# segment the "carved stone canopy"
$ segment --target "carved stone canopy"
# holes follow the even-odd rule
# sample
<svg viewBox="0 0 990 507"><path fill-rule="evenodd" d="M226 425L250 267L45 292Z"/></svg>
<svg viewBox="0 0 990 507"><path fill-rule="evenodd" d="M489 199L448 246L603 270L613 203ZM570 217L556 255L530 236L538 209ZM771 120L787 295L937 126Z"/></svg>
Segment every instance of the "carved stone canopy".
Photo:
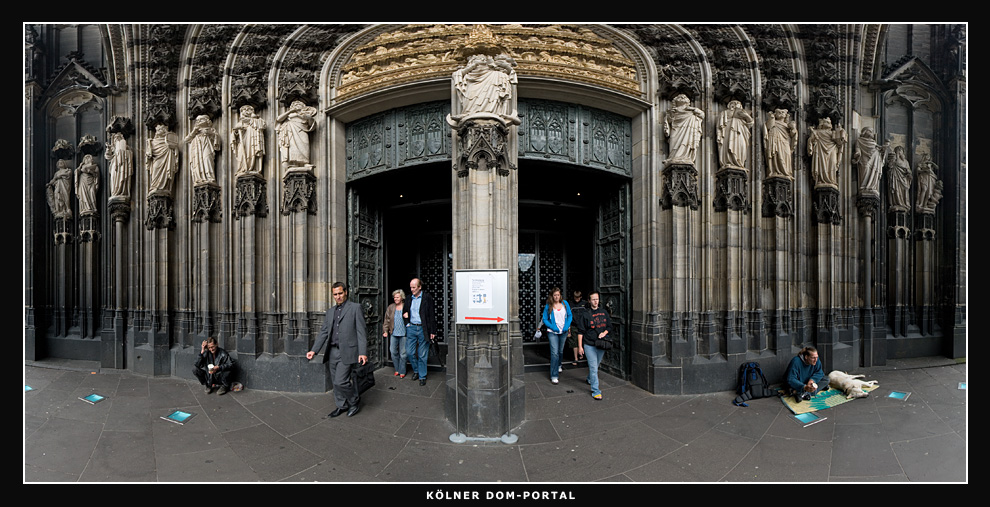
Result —
<svg viewBox="0 0 990 507"><path fill-rule="evenodd" d="M464 51L505 53L518 63L517 73L521 76L536 76L583 82L636 96L641 92L635 63L610 41L586 27L565 25L528 25L510 24L500 25L437 24L433 25L404 25L389 27L390 31L383 31L355 49L348 62L342 66L336 100L343 100L389 86L423 80L447 78L466 61ZM483 30L487 35L479 36Z"/></svg>

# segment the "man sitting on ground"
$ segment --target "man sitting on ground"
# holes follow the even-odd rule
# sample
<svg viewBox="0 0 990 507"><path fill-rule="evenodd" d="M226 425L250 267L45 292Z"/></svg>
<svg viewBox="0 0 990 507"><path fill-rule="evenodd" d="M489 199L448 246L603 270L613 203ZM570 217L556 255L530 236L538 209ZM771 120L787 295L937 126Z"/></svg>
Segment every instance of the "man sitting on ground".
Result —
<svg viewBox="0 0 990 507"><path fill-rule="evenodd" d="M193 373L205 387L206 394L212 393L214 389L218 388L218 395L222 395L229 391L231 386L230 381L234 361L225 350L219 347L215 338L211 337L202 342L201 351L194 365Z"/></svg>
<svg viewBox="0 0 990 507"><path fill-rule="evenodd" d="M785 373L785 383L792 391L797 402L808 400L817 393L828 389L827 382L822 367L818 361L819 357L817 350L813 347L805 347L790 362Z"/></svg>

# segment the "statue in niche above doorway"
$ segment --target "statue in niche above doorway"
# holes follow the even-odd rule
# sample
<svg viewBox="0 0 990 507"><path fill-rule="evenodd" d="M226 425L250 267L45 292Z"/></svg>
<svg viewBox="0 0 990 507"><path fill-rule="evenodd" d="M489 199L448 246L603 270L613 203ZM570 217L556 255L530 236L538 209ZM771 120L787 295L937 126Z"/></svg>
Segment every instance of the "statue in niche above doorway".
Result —
<svg viewBox="0 0 990 507"><path fill-rule="evenodd" d="M448 117L448 122L456 126L468 119L479 118L495 119L505 124L519 125L518 113L514 107L514 87L517 82L517 77L514 69L515 61L507 55L503 54L492 56L485 54L474 54L469 57L467 65L455 71L452 76L455 95L454 114Z"/></svg>
<svg viewBox="0 0 990 507"><path fill-rule="evenodd" d="M913 181L913 176L910 164L906 157L904 148L901 146L895 146L892 154L887 161L888 172L889 176L889 206L888 210L894 212L906 212L911 209L910 196L910 188Z"/></svg>
<svg viewBox="0 0 990 507"><path fill-rule="evenodd" d="M149 139L146 154L146 159L149 176L149 196L166 196L171 198L175 175L178 171L178 143L176 135L170 131L166 125L158 123L155 128L155 136Z"/></svg>
<svg viewBox="0 0 990 507"><path fill-rule="evenodd" d="M75 171L75 189L77 198L79 202L79 212L81 216L98 215L97 195L99 186L99 167L94 161L94 157L90 154L86 154L83 158L82 162Z"/></svg>
<svg viewBox="0 0 990 507"><path fill-rule="evenodd" d="M743 107L739 100L731 100L727 106L727 110L720 114L717 129L717 139L719 146L720 168L747 169L746 165L748 161L752 128L754 124L753 118Z"/></svg>
<svg viewBox="0 0 990 507"><path fill-rule="evenodd" d="M873 129L869 127L864 127L856 143L851 161L860 167L860 195L866 195L879 196L879 188L884 160L890 148L890 142L878 147Z"/></svg>
<svg viewBox="0 0 990 507"><path fill-rule="evenodd" d="M248 175L261 176L263 159L265 153L264 136L265 122L255 111L252 105L243 105L239 110L240 116L234 126L231 141L231 147L234 152L237 165L236 173L237 177Z"/></svg>
<svg viewBox="0 0 990 507"><path fill-rule="evenodd" d="M790 181L793 177L792 165L793 151L797 146L798 133L795 122L789 120L787 109L775 109L764 126L764 148L767 165L766 178L784 178Z"/></svg>
<svg viewBox="0 0 990 507"><path fill-rule="evenodd" d="M668 156L663 165L680 164L694 166L698 149L703 133L704 112L700 109L690 105L690 99L684 94L679 94L672 99L673 105L667 112L664 118L664 133L668 138Z"/></svg>
<svg viewBox="0 0 990 507"><path fill-rule="evenodd" d="M312 170L310 155L310 134L316 126L315 116L317 112L316 108L307 106L301 101L292 101L288 110L277 117L276 131L283 171L289 171L295 169Z"/></svg>
<svg viewBox="0 0 990 507"><path fill-rule="evenodd" d="M196 119L191 132L186 136L185 141L189 146L189 164L194 186L197 186L216 183L215 170L215 160L216 152L220 150L220 138L208 115L199 115Z"/></svg>
<svg viewBox="0 0 990 507"><path fill-rule="evenodd" d="M108 164L108 171L110 182L110 202L130 202L130 186L133 173L133 154L128 146L124 135L120 132L114 132L107 144L104 154Z"/></svg>
<svg viewBox="0 0 990 507"><path fill-rule="evenodd" d="M846 140L845 132L841 126L834 129L830 117L820 118L818 128L812 127L808 142L808 153L811 157L811 172L816 189L824 187L838 188L837 180L839 164L843 153Z"/></svg>
<svg viewBox="0 0 990 507"><path fill-rule="evenodd" d="M943 183L937 178L935 171L939 168L931 159L931 155L923 152L921 161L917 164L917 189L916 212L934 214L938 202L942 196Z"/></svg>
<svg viewBox="0 0 990 507"><path fill-rule="evenodd" d="M72 213L69 198L71 192L73 175L70 161L65 159L59 159L56 164L57 169L53 177L46 186L46 197L52 214L57 218L72 218Z"/></svg>

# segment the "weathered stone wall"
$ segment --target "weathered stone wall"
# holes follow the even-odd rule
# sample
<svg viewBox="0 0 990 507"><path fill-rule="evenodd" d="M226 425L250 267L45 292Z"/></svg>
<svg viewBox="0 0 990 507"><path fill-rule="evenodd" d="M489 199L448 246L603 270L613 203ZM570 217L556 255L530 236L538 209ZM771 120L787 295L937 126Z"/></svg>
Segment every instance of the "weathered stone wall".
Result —
<svg viewBox="0 0 990 507"><path fill-rule="evenodd" d="M563 143L579 142L573 153L542 147L542 156L627 177L628 201L620 205L623 274L612 293L625 330L624 358L608 367L654 393L683 393L732 389L738 363L756 358L770 374L779 374L797 347L814 344L829 368L852 369L898 357L965 354L966 256L965 26L951 25L646 25L493 26L517 62L519 98L532 104L575 104L588 111L586 132L618 132L623 142L570 136L576 125L559 126ZM25 25L25 359L78 358L146 374L184 376L201 340L214 335L237 356L245 381L260 389L325 390L323 369L302 359L322 321L332 281L347 280L373 320L380 317L374 255L381 250L374 210L348 187L351 180L391 168L348 157L350 153L374 154L351 145L350 123L388 111L425 115L417 107L450 100L449 73L461 66L457 41L470 37L472 26L252 25L29 25ZM449 126L423 136L423 160L440 160L451 139ZM217 133L216 150L204 152L194 127L202 115ZM683 146L674 123L688 122L700 112L695 147ZM777 160L766 135L777 131L791 151ZM252 124L260 127L260 154L247 154ZM880 154L880 175L871 186L869 156ZM213 179L196 177L206 160L213 161ZM302 140L309 159L285 155ZM95 187L84 164L86 154L97 167ZM860 144L870 128L876 145ZM523 138L533 126L523 117Z"/></svg>

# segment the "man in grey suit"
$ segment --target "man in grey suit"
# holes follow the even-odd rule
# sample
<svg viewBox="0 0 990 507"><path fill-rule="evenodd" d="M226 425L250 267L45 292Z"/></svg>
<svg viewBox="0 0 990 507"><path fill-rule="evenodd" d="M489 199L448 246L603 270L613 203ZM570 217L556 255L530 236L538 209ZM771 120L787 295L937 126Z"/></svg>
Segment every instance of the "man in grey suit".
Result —
<svg viewBox="0 0 990 507"><path fill-rule="evenodd" d="M367 361L366 327L361 305L347 300L348 294L346 285L340 281L332 284L332 295L336 304L332 309L328 310L322 327L312 349L305 356L311 360L326 342L328 348L322 362L328 363L331 377L336 408L329 416L336 417L346 412L349 417L355 415L359 410L359 394L352 380L352 371L357 363L364 365Z"/></svg>

